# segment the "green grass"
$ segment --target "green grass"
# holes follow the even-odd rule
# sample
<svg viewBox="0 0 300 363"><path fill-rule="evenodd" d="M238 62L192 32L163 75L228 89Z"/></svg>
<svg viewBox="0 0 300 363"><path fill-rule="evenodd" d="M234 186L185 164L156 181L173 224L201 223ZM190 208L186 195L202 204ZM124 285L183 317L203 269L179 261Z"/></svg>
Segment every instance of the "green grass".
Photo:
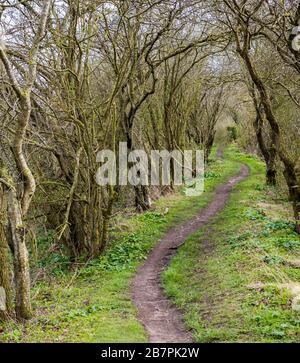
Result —
<svg viewBox="0 0 300 363"><path fill-rule="evenodd" d="M282 288L282 284L300 281L300 268L292 267L289 262L300 258L300 240L293 230L292 213L288 201L277 199L276 191L265 187L263 163L254 157L239 153L233 146L226 150L225 157L231 160L248 164L251 170L250 177L236 186L225 209L214 218L207 226L190 237L180 249L163 276L163 282L168 295L184 313L186 323L193 331L195 342L300 342L300 313L291 309L292 294L286 289Z"/></svg>
<svg viewBox="0 0 300 363"><path fill-rule="evenodd" d="M147 338L143 328L137 319L135 308L131 302L130 289L132 278L137 268L144 260L151 249L171 226L182 222L193 216L212 199L214 187L239 171L240 163L232 159L215 160L215 149L212 154L213 159L207 169L205 188L205 193L200 197L187 197L179 193L163 197L155 203L155 210L144 214L136 215L129 211L130 216L119 215L113 219L111 242L104 255L82 267L71 271L67 267L70 261L57 251L45 256L41 262L33 271L40 271L40 277L34 286L32 293L35 316L31 321L24 324L8 323L0 326L0 341L9 342L136 342L146 342ZM51 240L51 234L40 240L47 247ZM164 213L167 207L168 213Z"/></svg>

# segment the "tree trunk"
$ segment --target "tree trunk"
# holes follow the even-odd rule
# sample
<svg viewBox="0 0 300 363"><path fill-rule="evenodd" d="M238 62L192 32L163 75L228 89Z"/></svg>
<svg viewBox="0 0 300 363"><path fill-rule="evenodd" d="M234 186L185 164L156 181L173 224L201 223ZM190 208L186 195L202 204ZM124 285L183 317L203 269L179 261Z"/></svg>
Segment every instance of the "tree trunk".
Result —
<svg viewBox="0 0 300 363"><path fill-rule="evenodd" d="M143 185L139 185L134 187L135 193L135 205L138 211L146 211L150 209L151 205L151 200L148 186Z"/></svg>
<svg viewBox="0 0 300 363"><path fill-rule="evenodd" d="M87 232L87 227L85 215L85 209L83 205L77 201L73 201L71 205L70 214L68 220L68 224L69 234L67 237L67 243L69 247L69 252L72 259L74 261L76 260L85 253L88 254Z"/></svg>
<svg viewBox="0 0 300 363"><path fill-rule="evenodd" d="M212 129L207 136L207 139L205 145L204 158L205 162L207 162L209 158L209 156L211 152L212 146L213 146L216 132L215 129Z"/></svg>
<svg viewBox="0 0 300 363"><path fill-rule="evenodd" d="M11 190L8 193L8 201L9 233L10 243L12 247L14 258L14 275L16 291L16 316L18 320L29 319L32 317L32 312L30 296L30 283L29 264L28 253L25 240L26 236L26 230L23 224L20 206L18 200L17 200L15 191Z"/></svg>
<svg viewBox="0 0 300 363"><path fill-rule="evenodd" d="M73 201L71 207L68 223L68 228L69 232L64 237L64 242L68 247L72 259L75 260L83 256L92 257L94 258L98 256L105 246L107 240L102 236L106 234L105 228L108 228L108 223L111 213L107 212L106 216L104 216L101 206L102 199L99 190L93 188L89 190L90 198L89 203ZM103 224L107 219L107 226Z"/></svg>
<svg viewBox="0 0 300 363"><path fill-rule="evenodd" d="M296 232L300 234L300 174L298 171L297 164L296 167L294 165L289 159L284 156L285 161L284 164L285 169L284 170L284 174L288 187L289 192L289 196L293 206L294 215L296 224L295 227Z"/></svg>
<svg viewBox="0 0 300 363"><path fill-rule="evenodd" d="M276 177L277 173L274 160L271 161L266 163L266 168L267 166L266 173L266 184L270 186L276 186L277 180L276 182Z"/></svg>
<svg viewBox="0 0 300 363"><path fill-rule="evenodd" d="M151 203L148 187L143 185L136 185L138 186L134 186L135 198L135 206L138 211L146 211L150 209ZM126 134L127 146L129 152L134 151L134 145L132 133L132 121L128 120L126 114L124 114L123 117L125 121L123 121L123 124L127 125L127 127L125 131Z"/></svg>
<svg viewBox="0 0 300 363"><path fill-rule="evenodd" d="M275 160L276 162L276 157L277 153L275 148L271 146L270 148L267 147L264 140L262 132L263 122L263 121L260 115L257 115L256 119L254 123L254 127L256 132L257 141L262 155L265 161L266 167L266 184L271 186L275 186L276 184L276 175L277 173Z"/></svg>
<svg viewBox="0 0 300 363"><path fill-rule="evenodd" d="M300 233L299 217L300 209L300 180L296 162L291 159L285 149L281 139L281 134L279 125L274 113L268 92L262 80L259 76L253 64L249 55L249 35L246 33L244 46L242 50L239 42L237 42L238 52L244 61L250 76L258 91L260 97L260 101L264 110L265 116L269 124L272 131L272 146L276 151L284 166L284 175L289 192L289 196L293 206L294 214L296 225L295 230Z"/></svg>
<svg viewBox="0 0 300 363"><path fill-rule="evenodd" d="M258 145L261 153L265 161L266 167L266 184L272 186L276 186L276 177L277 173L276 166L276 161L277 151L275 147L276 139L276 134L271 128L271 145L268 147L264 139L263 133L263 129L264 121L263 114L264 112L261 104L257 99L254 87L253 86L250 88L250 92L256 112L256 117L253 124L256 135Z"/></svg>
<svg viewBox="0 0 300 363"><path fill-rule="evenodd" d="M11 316L13 311L12 302L12 297L11 274L10 258L9 251L9 247L7 243L5 232L4 221L4 213L5 207L3 202L4 200L4 192L0 184L0 320L5 320Z"/></svg>

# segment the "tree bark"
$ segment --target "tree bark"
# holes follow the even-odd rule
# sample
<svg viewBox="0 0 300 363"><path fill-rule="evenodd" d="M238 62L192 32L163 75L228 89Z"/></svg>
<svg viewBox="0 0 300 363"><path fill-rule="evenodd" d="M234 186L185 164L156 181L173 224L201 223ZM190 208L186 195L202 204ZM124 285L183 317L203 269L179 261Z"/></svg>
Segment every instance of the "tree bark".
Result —
<svg viewBox="0 0 300 363"><path fill-rule="evenodd" d="M8 210L9 226L8 224L9 231L10 245L12 246L14 258L14 275L16 291L16 316L18 320L29 319L32 317L32 310L30 296L30 285L29 264L28 253L25 240L26 234L26 230L22 222L21 208L16 196L15 190L10 190L8 193Z"/></svg>
<svg viewBox="0 0 300 363"><path fill-rule="evenodd" d="M260 107L256 103L256 112L257 114L254 123L254 127L256 134L258 145L262 155L265 161L266 167L266 184L272 186L276 186L276 177L277 173L276 166L276 158L277 152L272 143L272 145L268 148L265 142L263 135L263 119Z"/></svg>
<svg viewBox="0 0 300 363"><path fill-rule="evenodd" d="M1 288L0 295L1 302L0 311L0 320L6 320L11 316L13 311L12 300L11 272L9 249L6 237L4 222L5 217L4 194L4 190L0 184L0 290Z"/></svg>

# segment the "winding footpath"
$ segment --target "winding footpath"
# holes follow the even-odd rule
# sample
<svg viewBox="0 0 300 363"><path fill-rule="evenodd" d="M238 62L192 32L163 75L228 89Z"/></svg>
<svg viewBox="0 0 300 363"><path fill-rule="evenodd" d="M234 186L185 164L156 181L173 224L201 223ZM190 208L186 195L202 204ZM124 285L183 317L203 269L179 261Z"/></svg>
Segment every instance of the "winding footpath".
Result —
<svg viewBox="0 0 300 363"><path fill-rule="evenodd" d="M187 329L184 324L182 315L178 309L168 300L161 285L161 274L168 264L178 248L182 245L187 238L206 224L213 217L224 208L233 186L246 178L250 172L246 165L242 165L240 172L226 183L217 187L213 200L205 207L200 212L197 216L171 229L167 233L154 248L143 265L138 270L133 282L132 293L134 303L138 310L138 318L143 325L149 337L150 342L155 343L181 343L192 342L192 335Z"/></svg>

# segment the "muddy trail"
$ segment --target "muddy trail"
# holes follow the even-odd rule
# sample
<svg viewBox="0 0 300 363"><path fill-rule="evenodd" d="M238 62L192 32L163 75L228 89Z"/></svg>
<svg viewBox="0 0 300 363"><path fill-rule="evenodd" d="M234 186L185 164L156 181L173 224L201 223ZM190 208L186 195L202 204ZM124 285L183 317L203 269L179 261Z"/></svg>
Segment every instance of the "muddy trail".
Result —
<svg viewBox="0 0 300 363"><path fill-rule="evenodd" d="M212 201L204 208L200 212L196 217L172 228L167 233L154 248L143 265L138 270L133 282L132 291L133 301L138 310L138 318L143 325L149 337L150 342L157 343L175 343L192 342L192 335L186 328L184 324L182 315L178 309L168 300L161 285L161 274L166 267L177 250L190 235L194 233L207 223L213 217L224 208L233 186L247 177L249 173L249 169L246 165L242 165L240 172L226 183L217 187Z"/></svg>

